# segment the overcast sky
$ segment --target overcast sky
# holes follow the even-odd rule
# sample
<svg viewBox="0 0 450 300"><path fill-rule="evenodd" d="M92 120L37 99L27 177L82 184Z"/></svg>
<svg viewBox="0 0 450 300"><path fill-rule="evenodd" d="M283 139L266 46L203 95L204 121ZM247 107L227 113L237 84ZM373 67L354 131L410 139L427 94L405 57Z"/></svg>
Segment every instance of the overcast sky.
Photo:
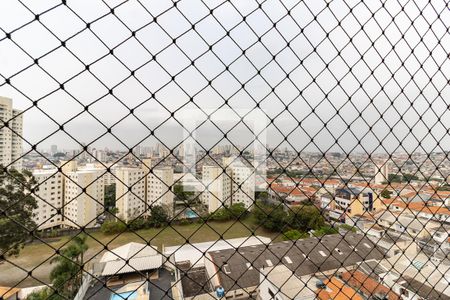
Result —
<svg viewBox="0 0 450 300"><path fill-rule="evenodd" d="M65 5L56 0L22 0L28 9L18 0L0 0L0 95L13 98L15 107L24 110L24 137L31 143L47 149L53 143L64 149L76 148L76 143L57 125L67 122L63 129L80 142L91 143L107 131L91 114L106 125L128 148L140 142L144 145L157 143L156 137L170 146L177 145L186 133L170 113L184 125L194 120L197 125L207 118L202 110L209 114L222 107L211 119L219 124L220 131L208 121L196 135L201 144L213 145L245 114L250 127L263 124L269 128L263 134L271 146L278 145L289 132L288 140L296 149L345 151L382 150L380 143L389 151L402 150L413 151L421 141L425 151L450 149L450 113L447 107L450 103L449 81L450 9L444 0L384 1L348 1L238 0L232 1L180 0L176 6L169 0L116 1L84 0L67 0ZM241 124L226 136L236 144L247 144L252 136L247 128ZM108 133L91 146L123 149L123 145ZM38 101L39 109L32 106L32 101ZM89 105L89 112L83 112L85 105ZM10 84L5 84L5 78L10 78ZM9 40L5 34L12 32Z"/></svg>

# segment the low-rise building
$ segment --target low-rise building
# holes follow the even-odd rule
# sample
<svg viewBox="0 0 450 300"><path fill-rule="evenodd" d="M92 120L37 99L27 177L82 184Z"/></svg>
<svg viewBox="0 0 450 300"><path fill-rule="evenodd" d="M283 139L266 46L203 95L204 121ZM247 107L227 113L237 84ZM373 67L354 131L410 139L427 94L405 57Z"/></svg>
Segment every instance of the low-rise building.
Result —
<svg viewBox="0 0 450 300"><path fill-rule="evenodd" d="M347 218L357 215L362 215L375 212L384 209L384 205L378 195L368 188L352 188L347 187L336 189L335 193L332 198L328 195L321 197L321 208L327 212L329 218L332 220L345 223Z"/></svg>
<svg viewBox="0 0 450 300"><path fill-rule="evenodd" d="M208 252L205 261L205 266L211 283L215 289L219 286L223 287L227 298L235 298L255 296L257 292L261 270L279 265L284 265L294 274L299 277L319 273L323 275L331 275L341 268L345 269L361 261L373 259L381 260L384 256L384 251L363 235L350 232L343 236L337 234L324 236L320 238L310 238L294 241L288 241L264 245L258 245Z"/></svg>

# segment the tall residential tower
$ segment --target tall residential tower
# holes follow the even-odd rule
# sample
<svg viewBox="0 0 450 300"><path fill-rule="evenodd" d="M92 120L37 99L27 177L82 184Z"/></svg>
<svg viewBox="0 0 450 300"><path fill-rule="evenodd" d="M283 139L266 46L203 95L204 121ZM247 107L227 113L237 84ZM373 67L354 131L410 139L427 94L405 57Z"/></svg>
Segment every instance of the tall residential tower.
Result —
<svg viewBox="0 0 450 300"><path fill-rule="evenodd" d="M0 122L0 165L11 167L19 170L22 169L22 160L21 158L23 149L22 147L23 119L21 111L12 108L12 99L4 97L0 97L0 120L4 122Z"/></svg>

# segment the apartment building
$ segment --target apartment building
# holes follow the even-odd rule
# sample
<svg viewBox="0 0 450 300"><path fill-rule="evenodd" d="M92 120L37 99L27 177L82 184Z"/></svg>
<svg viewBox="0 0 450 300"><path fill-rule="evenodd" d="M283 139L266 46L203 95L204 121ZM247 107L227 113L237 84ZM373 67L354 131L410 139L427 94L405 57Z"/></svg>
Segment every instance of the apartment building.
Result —
<svg viewBox="0 0 450 300"><path fill-rule="evenodd" d="M388 181L389 172L390 170L389 166L389 162L385 162L383 165L379 166L375 166L375 175L374 180L375 184L382 184Z"/></svg>
<svg viewBox="0 0 450 300"><path fill-rule="evenodd" d="M54 227L61 226L63 219L61 211L64 202L63 177L61 173L55 168L50 169L34 170L33 175L37 182L38 186L34 193L37 204L37 208L33 211L33 219L37 226L38 231Z"/></svg>
<svg viewBox="0 0 450 300"><path fill-rule="evenodd" d="M249 166L242 162L233 158L224 159L224 164L226 168L226 171L231 178L231 198L232 204L239 203L243 203L247 209L249 207L254 203L255 199L255 169L251 166Z"/></svg>
<svg viewBox="0 0 450 300"><path fill-rule="evenodd" d="M202 202L208 206L208 211L211 213L224 205L230 205L238 203L243 203L246 208L250 207L255 201L255 179L254 168L232 157L223 159L223 167L219 166L203 166L202 173L202 179L206 189L202 196Z"/></svg>
<svg viewBox="0 0 450 300"><path fill-rule="evenodd" d="M4 97L0 97L0 120L7 123L8 125L0 129L0 164L4 166L8 166L19 170L22 169L22 161L21 157L23 152L22 142L23 126L23 118L20 110L13 109L12 104L12 99Z"/></svg>
<svg viewBox="0 0 450 300"><path fill-rule="evenodd" d="M156 167L147 175L147 179L146 202L149 208L156 205L161 206L166 209L170 216L173 214L174 195L171 189L174 183L173 167Z"/></svg>
<svg viewBox="0 0 450 300"><path fill-rule="evenodd" d="M118 210L118 215L122 220L127 221L131 220L134 218L143 214L145 210L146 202L145 204L146 173L144 169L140 168L120 168L115 170L116 180L116 207Z"/></svg>
<svg viewBox="0 0 450 300"><path fill-rule="evenodd" d="M64 201L65 205L64 210L64 225L72 227L94 227L96 224L97 217L103 213L104 207L104 177L103 179L104 170L96 168L92 168L76 169L76 164L70 164L63 169L64 176L66 176L64 180Z"/></svg>
<svg viewBox="0 0 450 300"><path fill-rule="evenodd" d="M174 175L172 167L158 167L152 168L152 163L150 159L144 159L141 167L137 167L119 168L115 169L116 185L116 206L118 209L118 215L122 220L127 221L131 220L136 217L142 215L147 215L152 206L161 206L166 209L169 215L173 215L174 195L171 189L174 183Z"/></svg>
<svg viewBox="0 0 450 300"><path fill-rule="evenodd" d="M329 218L336 221L345 222L347 218L374 212L381 210L385 207L378 195L368 188L345 187L336 189L335 194L331 197L327 195L321 197L321 208L328 213Z"/></svg>
<svg viewBox="0 0 450 300"><path fill-rule="evenodd" d="M229 176L224 172L222 167L214 166L203 166L202 171L202 179L205 189L201 196L202 201L204 205L208 207L209 214L222 207L222 205L231 205L231 180Z"/></svg>

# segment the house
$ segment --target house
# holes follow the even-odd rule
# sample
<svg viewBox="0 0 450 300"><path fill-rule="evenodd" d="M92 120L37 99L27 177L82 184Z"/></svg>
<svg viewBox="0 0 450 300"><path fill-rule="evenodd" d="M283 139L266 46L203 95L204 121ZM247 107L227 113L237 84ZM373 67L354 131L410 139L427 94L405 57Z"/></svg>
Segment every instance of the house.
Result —
<svg viewBox="0 0 450 300"><path fill-rule="evenodd" d="M321 196L321 208L325 210L328 214L328 217L332 220L345 223L347 218L357 215L362 215L375 212L383 209L384 206L381 200L374 191L368 188L343 187L343 188L336 189L335 193L333 197L327 196Z"/></svg>

